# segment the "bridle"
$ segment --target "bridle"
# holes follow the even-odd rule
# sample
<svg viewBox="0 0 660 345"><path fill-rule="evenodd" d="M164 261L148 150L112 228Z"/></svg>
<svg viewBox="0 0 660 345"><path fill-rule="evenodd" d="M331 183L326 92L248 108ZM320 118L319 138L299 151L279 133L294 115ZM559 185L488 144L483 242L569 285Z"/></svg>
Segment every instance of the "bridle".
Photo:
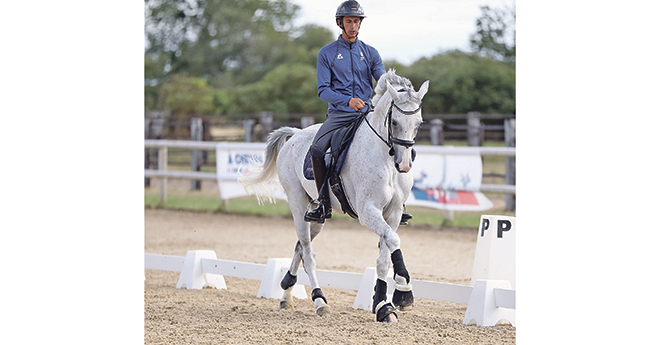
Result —
<svg viewBox="0 0 660 345"><path fill-rule="evenodd" d="M374 109L369 105L370 110L365 113L365 120L374 133L390 148L389 153L390 156L394 156L394 145L404 146L406 148L410 148L415 144L415 140L407 140L395 137L392 134L392 111L394 107L401 113L405 115L413 115L418 112L421 108L421 101L417 109L411 111L407 111L402 109L392 100L388 110L386 118L387 136L387 140L384 139L373 127L366 118L366 115Z"/></svg>
<svg viewBox="0 0 660 345"><path fill-rule="evenodd" d="M410 111L403 110L392 100L389 107L386 118L385 123L388 132L387 135L387 139L384 139L371 124L367 118L368 113L375 111L370 101L369 100L363 110L358 112L360 115L353 120L347 126L357 122L359 127L359 123L363 120L365 121L377 137L390 149L388 153L391 157L395 155L394 145L403 146L407 148L411 148L415 144L415 140L407 140L399 138L393 136L392 131L392 114L393 108L395 108L404 115L413 115L421 110L421 101L417 109ZM412 150L412 160L415 160L416 153L414 147ZM351 138L345 138L341 141L347 141ZM330 133L330 132L323 134L326 135ZM343 146L343 144L339 146Z"/></svg>

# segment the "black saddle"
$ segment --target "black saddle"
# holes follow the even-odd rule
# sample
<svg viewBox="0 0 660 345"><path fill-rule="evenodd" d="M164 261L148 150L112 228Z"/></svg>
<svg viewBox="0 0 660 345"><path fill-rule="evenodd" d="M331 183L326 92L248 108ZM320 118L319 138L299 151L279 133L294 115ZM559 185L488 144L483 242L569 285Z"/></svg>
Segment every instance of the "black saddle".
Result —
<svg viewBox="0 0 660 345"><path fill-rule="evenodd" d="M333 132L331 140L331 145L328 153L326 153L326 165L328 165L328 181L330 184L330 188L339 201L342 207L342 211L355 219L359 218L353 209L344 192L343 183L340 175L346 155L354 137L354 136L366 115L361 115L353 121L345 126L338 129ZM309 180L314 180L311 158L311 146L305 157L303 169L305 178Z"/></svg>

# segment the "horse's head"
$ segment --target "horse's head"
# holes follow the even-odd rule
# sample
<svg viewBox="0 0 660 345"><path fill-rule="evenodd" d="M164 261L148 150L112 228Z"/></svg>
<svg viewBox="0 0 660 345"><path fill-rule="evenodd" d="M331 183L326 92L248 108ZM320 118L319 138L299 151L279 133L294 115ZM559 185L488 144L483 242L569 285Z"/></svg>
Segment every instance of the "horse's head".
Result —
<svg viewBox="0 0 660 345"><path fill-rule="evenodd" d="M389 135L392 146L391 154L394 150L395 166L399 172L405 173L411 170L414 157L412 147L419 128L423 122L421 108L422 99L428 90L429 80L425 81L420 88L419 91L415 91L409 82L403 88L398 90L386 80L387 91L391 98L386 121L389 121Z"/></svg>

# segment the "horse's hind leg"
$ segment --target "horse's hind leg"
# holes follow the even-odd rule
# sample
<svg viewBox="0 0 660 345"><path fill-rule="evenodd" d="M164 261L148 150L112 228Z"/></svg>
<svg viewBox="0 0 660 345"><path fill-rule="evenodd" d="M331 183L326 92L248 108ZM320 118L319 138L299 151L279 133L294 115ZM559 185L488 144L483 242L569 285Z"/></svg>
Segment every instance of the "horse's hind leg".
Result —
<svg viewBox="0 0 660 345"><path fill-rule="evenodd" d="M311 297L315 307L317 315L322 316L330 313L330 308L322 291L316 275L316 271L315 254L312 247L311 242L321 230L324 224L316 223L310 223L310 228L309 237L299 234L299 239L301 246L301 256L304 269L309 278L312 289ZM300 221L304 221L301 214L299 218Z"/></svg>
<svg viewBox="0 0 660 345"><path fill-rule="evenodd" d="M315 254L312 249L311 242L320 232L323 228L323 224L305 222L303 218L305 210L306 204L302 206L302 202L293 202L293 200L289 200L290 206L293 216L297 234L299 239L295 246L295 250L291 265L285 276L281 282L281 286L284 291L283 297L280 303L280 308L288 308L292 306L292 294L293 287L297 281L297 274L301 261L313 288L312 295L317 314L321 316L328 314L330 310L316 277L315 266Z"/></svg>
<svg viewBox="0 0 660 345"><path fill-rule="evenodd" d="M305 234L310 234L310 223L298 220L305 212L306 206L311 200L300 183L295 177L294 173L283 168L283 171L279 171L280 167L278 167L278 174L283 187L286 191L288 198L288 206L294 218L294 224L298 238ZM289 270L287 271L280 284L281 287L284 291L282 300L280 302L280 308L289 308L293 307L292 293L293 287L297 281L297 277L298 269L302 260L302 246L299 240L295 246L294 253Z"/></svg>
<svg viewBox="0 0 660 345"><path fill-rule="evenodd" d="M302 246L298 240L295 245L294 254L290 267L280 284L281 287L284 291L283 297L280 303L280 308L283 309L293 307L292 295L293 287L297 281L297 275L298 269L302 260ZM310 237L312 241L319 234L323 224L313 223L310 232Z"/></svg>
<svg viewBox="0 0 660 345"><path fill-rule="evenodd" d="M294 255L292 259L291 265L285 276L283 278L280 284L281 287L284 291L283 296L280 302L280 308L283 309L293 308L293 299L292 295L293 287L297 281L297 272L302 258L301 253L301 246L299 241L295 245Z"/></svg>

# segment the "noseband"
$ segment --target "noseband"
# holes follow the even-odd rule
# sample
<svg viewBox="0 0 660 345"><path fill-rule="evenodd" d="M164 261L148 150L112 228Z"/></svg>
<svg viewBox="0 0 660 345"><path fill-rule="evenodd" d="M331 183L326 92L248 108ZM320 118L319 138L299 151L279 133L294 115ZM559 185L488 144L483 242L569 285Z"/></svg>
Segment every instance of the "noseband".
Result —
<svg viewBox="0 0 660 345"><path fill-rule="evenodd" d="M399 145L408 148L412 147L416 142L413 140L407 140L398 138L392 136L392 108L396 107L398 111L405 115L413 115L418 112L421 108L421 101L418 108L412 111L406 111L402 109L392 100L391 104L389 108L387 116L388 120L388 140L390 143L388 146L392 149L389 151L393 151L393 144ZM393 156L393 152L389 154Z"/></svg>

